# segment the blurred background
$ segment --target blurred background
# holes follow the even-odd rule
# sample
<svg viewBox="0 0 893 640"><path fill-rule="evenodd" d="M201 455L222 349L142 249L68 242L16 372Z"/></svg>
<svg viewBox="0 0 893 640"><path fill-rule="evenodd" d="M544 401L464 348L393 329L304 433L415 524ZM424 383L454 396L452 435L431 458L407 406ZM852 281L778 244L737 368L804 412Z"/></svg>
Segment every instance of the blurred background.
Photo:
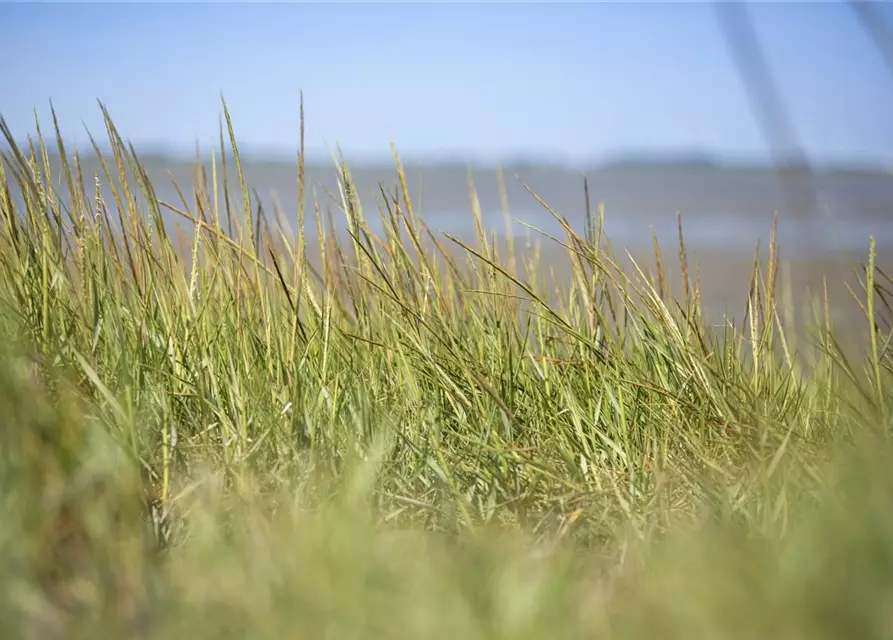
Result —
<svg viewBox="0 0 893 640"><path fill-rule="evenodd" d="M470 236L472 229L467 181L472 168L487 227L504 230L496 169L503 168L512 218L554 233L555 222L524 190L518 177L581 231L585 217L583 177L587 177L593 206L604 204L607 230L615 247L650 252L652 232L672 250L677 238L676 215L682 214L688 248L698 253L705 285L720 305L723 292L746 281L756 240L766 240L777 213L783 259L794 287L815 287L826 270L849 267L866 253L869 235L876 235L882 264L893 244L893 81L893 4L829 2L565 3L2 3L0 12L4 36L0 42L0 114L21 141L34 132L34 110L48 129L52 99L68 149L90 150L88 129L102 145L105 134L97 99L107 106L119 132L139 150L163 200L178 201L171 179L187 186L193 178L196 148L204 160L218 147L222 92L231 111L251 186L269 209L275 202L293 222L297 211L296 167L301 92L305 99L307 176L318 186L323 209L337 207L323 193L338 190L334 154L343 149L367 209L373 211L379 183L394 184L390 143L398 147L423 216L434 229Z"/></svg>

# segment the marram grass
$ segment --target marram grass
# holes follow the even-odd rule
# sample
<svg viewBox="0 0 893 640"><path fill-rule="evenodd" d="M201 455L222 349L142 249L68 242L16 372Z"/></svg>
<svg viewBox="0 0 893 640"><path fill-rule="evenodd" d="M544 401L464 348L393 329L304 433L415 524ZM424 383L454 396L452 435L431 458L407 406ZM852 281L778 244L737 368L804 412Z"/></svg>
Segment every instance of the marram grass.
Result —
<svg viewBox="0 0 893 640"><path fill-rule="evenodd" d="M620 262L602 231L601 213L590 210L582 233L542 203L565 231L553 241L565 248L573 270L557 290L546 287L535 255L487 236L470 182L475 244L431 232L409 197L406 177L395 152L395 180L378 193L375 234L343 161L339 194L320 194L304 181L303 152L298 155L297 236L266 214L246 184L226 106L218 151L177 203L159 201L138 157L106 116L108 153L95 146L103 172L88 176L56 131L52 153L41 134L23 148L3 123L8 146L0 165L0 410L4 430L0 474L0 624L4 637L489 638L886 638L893 635L893 510L889 277L876 267L873 240L856 298L864 312L863 350L845 354L825 298L816 300L813 330L795 341L778 294L778 246L772 241L767 262L756 256L744 324L715 327L704 319L696 274L690 274L680 225L681 283L669 283L656 242L653 272ZM333 197L348 232L338 235L324 213ZM180 238L172 218L191 227Z"/></svg>

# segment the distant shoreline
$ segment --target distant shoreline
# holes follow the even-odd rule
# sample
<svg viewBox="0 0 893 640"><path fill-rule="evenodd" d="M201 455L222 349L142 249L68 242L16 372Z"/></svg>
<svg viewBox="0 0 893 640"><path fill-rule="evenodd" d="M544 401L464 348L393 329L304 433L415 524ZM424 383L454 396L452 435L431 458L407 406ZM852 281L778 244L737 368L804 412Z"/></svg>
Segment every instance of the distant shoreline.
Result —
<svg viewBox="0 0 893 640"><path fill-rule="evenodd" d="M766 161L707 154L619 154L602 159L577 162L549 159L547 155L542 160L520 157L486 160L470 156L466 158L450 155L436 157L411 154L400 158L405 166L430 170L493 170L500 166L504 171L517 170L548 170L590 174L621 172L678 171L752 173L778 173L782 171L808 172L817 175L883 176L893 178L893 167L881 163L861 161L818 161L807 164L794 160L781 165ZM141 145L135 145L141 160L149 164L194 165L196 158L195 152L152 149L150 144L145 152L140 152ZM241 149L240 154L243 162L257 166L293 166L297 164L297 151L292 154ZM394 169L393 161L386 157L376 159L364 158L346 153L345 158L352 168L367 170ZM305 159L306 168L329 169L335 164L331 158L316 156ZM85 160L96 155L93 148L69 149L69 153L76 152ZM203 162L210 163L212 157L205 145L200 156ZM55 148L47 150L51 160L59 159ZM26 149L29 144L18 142L20 149ZM3 152L9 151L8 145L3 144ZM112 152L101 147L102 154ZM227 147L227 156L233 153ZM219 147L214 150L219 156Z"/></svg>

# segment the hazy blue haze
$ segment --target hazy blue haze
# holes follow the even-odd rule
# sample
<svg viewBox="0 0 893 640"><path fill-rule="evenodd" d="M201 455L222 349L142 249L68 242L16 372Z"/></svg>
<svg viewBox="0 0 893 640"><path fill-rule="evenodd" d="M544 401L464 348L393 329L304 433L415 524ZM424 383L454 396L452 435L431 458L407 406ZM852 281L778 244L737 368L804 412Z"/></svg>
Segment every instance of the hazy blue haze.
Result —
<svg viewBox="0 0 893 640"><path fill-rule="evenodd" d="M338 141L354 160L385 154L392 139L406 156L443 155L485 160L521 155L535 160L599 158L615 152L693 150L768 158L767 146L750 110L710 3L403 4L113 3L0 3L0 110L18 136L31 132L33 107L45 115L52 97L66 135L86 144L80 120L101 134L97 97L106 102L123 133L137 143L189 150L196 138L206 143L216 136L220 91L227 95L242 143L253 150L292 154L297 144L298 93L303 89L307 105L309 152L319 154ZM753 3L748 7L807 152L818 160L868 160L893 165L893 79L848 6L839 2Z"/></svg>

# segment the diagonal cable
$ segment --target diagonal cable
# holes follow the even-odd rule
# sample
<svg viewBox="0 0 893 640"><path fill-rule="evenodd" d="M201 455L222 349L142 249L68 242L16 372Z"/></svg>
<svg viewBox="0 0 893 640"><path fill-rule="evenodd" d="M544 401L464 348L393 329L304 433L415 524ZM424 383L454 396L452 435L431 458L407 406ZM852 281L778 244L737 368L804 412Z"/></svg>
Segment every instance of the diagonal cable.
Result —
<svg viewBox="0 0 893 640"><path fill-rule="evenodd" d="M877 8L876 3L863 0L848 0L849 5L881 54L891 74L893 74L893 32Z"/></svg>
<svg viewBox="0 0 893 640"><path fill-rule="evenodd" d="M796 215L808 215L816 212L816 197L811 184L811 172L808 160L795 134L794 129L772 76L748 14L743 6L737 2L717 0L713 4L722 30L734 62L744 83L751 107L767 139L774 161L778 167L785 195L792 213Z"/></svg>

